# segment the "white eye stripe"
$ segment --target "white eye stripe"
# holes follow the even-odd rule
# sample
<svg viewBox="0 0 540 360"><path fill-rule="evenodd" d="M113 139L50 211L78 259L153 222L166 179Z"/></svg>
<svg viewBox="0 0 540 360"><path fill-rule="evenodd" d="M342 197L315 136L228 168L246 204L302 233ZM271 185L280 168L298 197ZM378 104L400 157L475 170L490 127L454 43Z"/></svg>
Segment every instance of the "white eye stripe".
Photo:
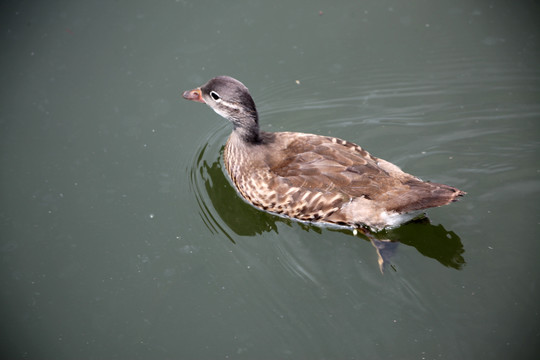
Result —
<svg viewBox="0 0 540 360"><path fill-rule="evenodd" d="M217 92L213 91L212 92L211 90L210 95L214 101L218 102L221 101L221 97L220 96Z"/></svg>

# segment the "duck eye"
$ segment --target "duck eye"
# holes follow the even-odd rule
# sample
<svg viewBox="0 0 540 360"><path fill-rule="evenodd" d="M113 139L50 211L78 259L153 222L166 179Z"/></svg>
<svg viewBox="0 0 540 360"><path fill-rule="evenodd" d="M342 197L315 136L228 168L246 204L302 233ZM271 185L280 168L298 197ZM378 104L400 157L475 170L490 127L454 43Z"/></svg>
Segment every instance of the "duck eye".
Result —
<svg viewBox="0 0 540 360"><path fill-rule="evenodd" d="M216 91L212 91L211 90L210 95L215 101L219 101L221 99L218 93L214 92Z"/></svg>

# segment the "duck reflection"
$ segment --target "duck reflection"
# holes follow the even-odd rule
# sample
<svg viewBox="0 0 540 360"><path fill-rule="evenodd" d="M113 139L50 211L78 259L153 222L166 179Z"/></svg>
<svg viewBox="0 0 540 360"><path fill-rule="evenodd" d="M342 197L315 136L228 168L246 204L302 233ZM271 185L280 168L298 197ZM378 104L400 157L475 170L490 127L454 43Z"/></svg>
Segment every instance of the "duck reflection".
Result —
<svg viewBox="0 0 540 360"><path fill-rule="evenodd" d="M373 233L367 229L359 229L358 236L372 243L378 256L379 267L381 272L389 268L395 269L391 262L392 257L400 243L414 248L423 255L436 260L444 266L459 270L466 264L463 256L464 250L463 245L458 235L451 231L446 230L442 225L432 225L427 217L423 217L396 228ZM251 236L271 231L278 232L277 222L283 222L290 225L292 220L267 213L257 209L244 202L231 185L225 175L219 158L210 163L199 157L197 164L205 187L205 191L218 215L231 231L241 236ZM212 213L201 199L201 193L197 197L208 227L214 232L222 232L234 243L233 238L219 224L213 217ZM322 233L323 229L314 225L299 222L300 226L306 230ZM340 232L346 234L352 234L351 229L339 228L327 228L327 230Z"/></svg>

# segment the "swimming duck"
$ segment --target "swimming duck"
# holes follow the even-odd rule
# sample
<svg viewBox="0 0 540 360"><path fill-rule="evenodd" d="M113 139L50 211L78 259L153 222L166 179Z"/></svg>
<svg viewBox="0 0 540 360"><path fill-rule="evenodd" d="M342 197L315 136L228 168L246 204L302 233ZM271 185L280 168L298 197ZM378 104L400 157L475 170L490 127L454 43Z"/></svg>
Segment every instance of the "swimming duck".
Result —
<svg viewBox="0 0 540 360"><path fill-rule="evenodd" d="M424 209L450 204L466 193L448 185L423 181L416 177L404 172L397 166L385 160L375 157L359 146L351 142L333 137L294 132L266 132L259 129L258 115L255 104L246 86L232 77L218 76L199 87L182 93L185 99L207 104L218 114L230 121L234 128L226 144L224 152L224 163L228 174L236 189L247 202L262 210L303 221L329 225L346 226L354 229L367 227L376 231L390 227L395 227L420 215Z"/></svg>

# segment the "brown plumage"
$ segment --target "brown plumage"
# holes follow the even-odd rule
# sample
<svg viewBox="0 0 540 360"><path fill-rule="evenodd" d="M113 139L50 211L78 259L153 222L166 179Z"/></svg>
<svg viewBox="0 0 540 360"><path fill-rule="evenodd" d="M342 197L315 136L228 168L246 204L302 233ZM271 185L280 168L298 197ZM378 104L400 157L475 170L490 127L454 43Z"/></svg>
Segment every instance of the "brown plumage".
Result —
<svg viewBox="0 0 540 360"><path fill-rule="evenodd" d="M184 92L183 98L205 103L233 123L234 129L225 146L224 160L227 171L236 188L245 200L257 207L270 212L305 221L354 227L367 226L376 230L399 225L417 216L419 212L428 208L446 205L466 193L448 185L426 182L404 172L395 165L373 156L356 144L335 138L310 134L287 132L259 132L258 117L255 105L246 87L238 80L225 76L218 76L199 88Z"/></svg>

